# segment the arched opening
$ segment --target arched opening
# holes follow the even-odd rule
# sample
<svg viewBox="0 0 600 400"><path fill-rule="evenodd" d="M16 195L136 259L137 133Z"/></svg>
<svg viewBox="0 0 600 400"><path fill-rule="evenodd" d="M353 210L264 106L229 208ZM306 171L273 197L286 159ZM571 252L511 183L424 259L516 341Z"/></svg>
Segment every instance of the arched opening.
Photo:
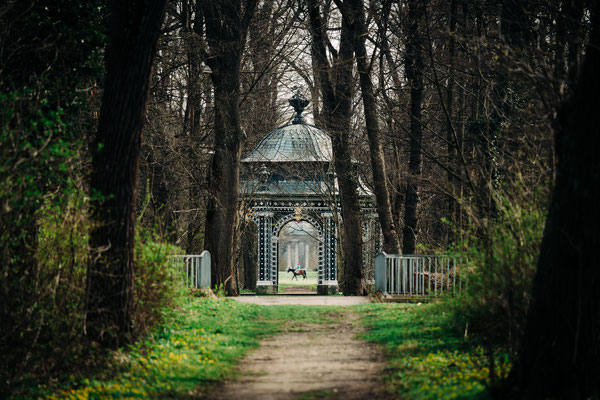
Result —
<svg viewBox="0 0 600 400"><path fill-rule="evenodd" d="M279 292L279 284L280 235L282 228L291 222L304 222L309 224L312 228L303 225L297 226L295 230L310 235L317 243L317 294L332 294L337 293L337 270L336 241L337 229L332 214L323 207L322 201L308 203L283 203L273 211L264 208L273 207L276 202L262 203L258 205L264 209L256 212L253 218L258 228L257 246L258 252L258 277L256 289L256 294L271 294ZM314 269L313 262L310 257L312 250L309 242L309 253L307 269ZM296 260L296 255L290 252L291 259L285 265L293 265ZM287 252L284 251L283 259L287 259ZM286 249L286 245L282 245L281 249ZM300 261L300 249L297 255Z"/></svg>
<svg viewBox="0 0 600 400"><path fill-rule="evenodd" d="M278 245L277 270L278 268L278 287L279 293L316 293L317 289L319 270L319 232L317 228L307 221L299 221L293 220L288 222L280 229L277 241Z"/></svg>

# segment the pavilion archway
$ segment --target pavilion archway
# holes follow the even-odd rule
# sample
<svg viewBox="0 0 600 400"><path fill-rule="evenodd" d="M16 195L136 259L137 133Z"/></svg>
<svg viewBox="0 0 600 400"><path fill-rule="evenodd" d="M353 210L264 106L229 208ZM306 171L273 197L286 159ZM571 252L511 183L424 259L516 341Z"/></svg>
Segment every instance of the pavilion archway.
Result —
<svg viewBox="0 0 600 400"><path fill-rule="evenodd" d="M320 221L308 215L300 216L292 214L284 215L275 223L273 229L273 241L272 245L276 253L277 258L274 262L277 267L279 266L280 262L279 258L281 254L280 247L281 232L291 221L300 222L306 222L316 229L317 251L318 284L322 285L324 280L328 280L329 275L328 260L330 253L327 248L328 246L325 229Z"/></svg>
<svg viewBox="0 0 600 400"><path fill-rule="evenodd" d="M310 203L306 202L288 202L284 205L276 202L269 202L268 207L264 203L254 211L254 220L258 228L257 243L258 254L257 293L278 293L279 240L281 231L285 225L292 221L307 222L316 229L318 246L317 251L318 277L317 292L325 294L335 292L337 288L337 227L331 211L321 202Z"/></svg>

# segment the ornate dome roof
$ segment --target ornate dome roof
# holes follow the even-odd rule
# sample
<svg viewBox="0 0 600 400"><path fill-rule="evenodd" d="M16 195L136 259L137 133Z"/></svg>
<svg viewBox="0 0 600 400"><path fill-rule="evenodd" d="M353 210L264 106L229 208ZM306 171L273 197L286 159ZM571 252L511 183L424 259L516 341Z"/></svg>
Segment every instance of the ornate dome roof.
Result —
<svg viewBox="0 0 600 400"><path fill-rule="evenodd" d="M322 196L330 193L332 188L337 194L337 180L326 164L316 169L304 168L298 168L294 165L286 171L281 164L274 167L274 163L296 163L309 162L330 163L333 158L332 144L329 136L316 126L306 124L301 114L304 109L309 102L297 93L289 101L297 114L292 123L275 129L265 136L248 156L242 159L242 163L259 163L246 165L249 171L254 170L254 174L244 174L241 192L273 196ZM359 177L359 195L364 196L372 196L371 192L364 186ZM261 171L255 170L260 165ZM306 171L313 172L307 175Z"/></svg>
<svg viewBox="0 0 600 400"><path fill-rule="evenodd" d="M324 132L315 126L302 123L302 121L280 127L270 132L242 162L331 162L332 158L332 147L330 137Z"/></svg>

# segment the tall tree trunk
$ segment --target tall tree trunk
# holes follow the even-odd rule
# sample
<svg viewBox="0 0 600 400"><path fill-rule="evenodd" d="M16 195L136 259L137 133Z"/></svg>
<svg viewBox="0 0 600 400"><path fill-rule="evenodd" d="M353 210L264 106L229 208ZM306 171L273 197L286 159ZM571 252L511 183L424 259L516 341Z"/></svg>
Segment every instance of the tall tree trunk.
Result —
<svg viewBox="0 0 600 400"><path fill-rule="evenodd" d="M585 33L583 32L581 20L584 14L585 6L585 0L565 0L563 3L563 8L566 8L566 24L567 34L570 39L567 44L567 82L570 88L575 83L579 74L581 61L582 48L581 44L584 40Z"/></svg>
<svg viewBox="0 0 600 400"><path fill-rule="evenodd" d="M364 13L364 4L362 0L350 0L348 12L344 12L345 18L349 18L353 28L353 42L359 76L366 123L374 190L377 202L377 211L384 241L383 250L390 254L400 254L400 245L396 228L392 216L392 211L386 165L382 146L373 87L365 42L367 31Z"/></svg>
<svg viewBox="0 0 600 400"><path fill-rule="evenodd" d="M593 2L592 31L579 78L574 91L559 115L559 124L556 134L556 151L558 158L557 180L546 224L525 334L518 360L511 374L519 392L519 398L538 399L548 398L579 399L600 397L600 289L600 269L597 262L600 237L598 226L600 222L600 165L597 160L597 137L600 121L598 93L600 89L600 23L598 2Z"/></svg>
<svg viewBox="0 0 600 400"><path fill-rule="evenodd" d="M379 11L373 8L373 2L370 3L372 8L370 12L379 31L380 38L379 42L380 54L380 82L382 82L382 94L386 102L388 115L387 122L389 134L396 137L396 128L398 124L394 116L397 103L402 96L402 84L397 64L391 53L388 38L388 28L392 4L392 0L384 0ZM390 168L391 178L391 188L389 187L390 200L392 219L398 236L400 235L399 228L402 224L401 214L404 201L405 188L402 184L402 178L400 154L400 145L398 140L394 140L393 145L393 155L392 168ZM393 84L394 99L387 95L385 88L385 78L384 59L388 66L389 75L391 75Z"/></svg>
<svg viewBox="0 0 600 400"><path fill-rule="evenodd" d="M452 226L447 230L448 234L448 242L452 241L452 229L456 229L456 218L458 211L459 204L457 201L457 184L461 184L455 176L458 170L457 165L458 149L459 145L453 118L454 114L455 59L455 41L454 34L456 29L457 7L457 0L451 0L449 14L449 34L450 32L448 47L448 66L449 72L446 93L446 110L447 114L446 127L447 155L448 159L447 163L448 167L448 172L447 176L449 192L450 195L447 201L447 212L448 220L452 222Z"/></svg>
<svg viewBox="0 0 600 400"><path fill-rule="evenodd" d="M201 57L198 50L201 44L201 39L204 35L203 18L201 0L193 1L188 5L189 0L185 0L182 15L182 25L185 27L181 30L186 34L187 55L187 83L186 88L188 101L186 102L185 117L183 125L184 133L188 133L191 139L192 146L201 136L200 128L202 109L202 72ZM191 18L192 5L194 10L194 19Z"/></svg>
<svg viewBox="0 0 600 400"><path fill-rule="evenodd" d="M420 0L408 0L408 15L409 25L407 31L407 36L405 64L406 75L410 85L410 144L409 175L407 179L403 236L403 254L414 254L416 250L417 230L417 213L419 200L418 183L421 175L422 163L422 126L423 78L424 61L422 52L423 42L421 30L427 2Z"/></svg>
<svg viewBox="0 0 600 400"><path fill-rule="evenodd" d="M256 290L257 277L258 273L258 256L257 252L258 232L258 227L253 221L246 221L242 233L241 242L242 240L242 253L241 255L243 267L244 284L244 288L252 291Z"/></svg>
<svg viewBox="0 0 600 400"><path fill-rule="evenodd" d="M230 296L239 294L234 252L235 231L237 224L239 193L241 148L244 137L239 114L240 90L240 65L247 34L247 29L256 5L256 0L247 0L244 9L240 0L208 0L203 3L203 13L205 18L206 36L211 54L204 54L204 60L211 69L211 77L214 89L214 105L215 111L214 124L215 144L209 177L209 203L207 209L205 233L205 249L211 253L213 264L211 274L212 284L217 288L222 286Z"/></svg>
<svg viewBox="0 0 600 400"><path fill-rule="evenodd" d="M165 14L166 0L152 1L137 0L126 3L117 1L111 3L111 23L110 42L107 52L107 71L97 136L92 143L92 166L91 183L92 193L103 196L93 209L93 216L98 225L91 233L90 244L93 252L89 266L87 279L86 330L89 337L107 345L117 345L130 341L132 330L132 299L135 231L135 203L142 134L153 60L161 25Z"/></svg>
<svg viewBox="0 0 600 400"><path fill-rule="evenodd" d="M352 67L353 45L352 33L347 21L342 21L340 44L336 66L331 68L327 59L324 28L318 0L307 0L312 42L312 48L313 62L317 64L323 100L323 110L322 114L327 130L331 136L334 156L334 169L337 176L343 222L343 272L344 280L341 285L344 295L361 295L366 293L366 283L363 268L362 227L360 215L360 206L358 194L358 174L352 162L349 139L352 87Z"/></svg>
<svg viewBox="0 0 600 400"><path fill-rule="evenodd" d="M214 153L211 165L209 180L209 201L207 210L205 234L205 249L211 253L213 262L212 273L212 281L215 287L223 285L229 295L237 295L239 290L237 286L234 259L234 242L239 196L239 177L241 153L241 147L244 134L239 124L238 104L239 94L239 86L229 87L230 91L217 85L223 78L212 79L215 86L215 118L214 129L216 137ZM239 83L239 75L235 73L235 77L230 75L230 81ZM231 101L228 97L235 97Z"/></svg>

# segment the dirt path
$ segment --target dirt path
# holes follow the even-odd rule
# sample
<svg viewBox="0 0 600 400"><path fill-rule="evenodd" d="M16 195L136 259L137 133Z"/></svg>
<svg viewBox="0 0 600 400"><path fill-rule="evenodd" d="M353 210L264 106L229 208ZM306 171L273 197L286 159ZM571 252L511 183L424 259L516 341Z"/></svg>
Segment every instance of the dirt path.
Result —
<svg viewBox="0 0 600 400"><path fill-rule="evenodd" d="M385 399L384 395L377 390L381 387L384 364L381 350L377 347L356 338L360 330L357 316L347 309L340 309L340 314L335 316L335 323L323 324L300 325L294 326L293 331L264 340L259 348L248 355L240 364L242 375L238 380L228 382L214 390L210 398L214 400L245 399L303 399Z"/></svg>
<svg viewBox="0 0 600 400"><path fill-rule="evenodd" d="M316 305L337 306L347 306L359 304L369 303L370 301L368 297L355 296L328 296L306 295L268 295L266 296L248 296L232 297L232 299L240 302L271 306L274 305L303 305L312 306Z"/></svg>

